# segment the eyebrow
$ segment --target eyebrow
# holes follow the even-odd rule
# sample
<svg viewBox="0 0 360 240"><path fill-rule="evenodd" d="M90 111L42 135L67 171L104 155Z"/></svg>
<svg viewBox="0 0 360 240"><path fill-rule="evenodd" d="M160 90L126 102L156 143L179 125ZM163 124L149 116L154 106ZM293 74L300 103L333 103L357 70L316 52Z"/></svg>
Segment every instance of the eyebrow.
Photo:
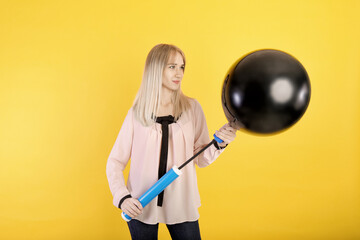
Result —
<svg viewBox="0 0 360 240"><path fill-rule="evenodd" d="M166 65L178 65L175 63L169 63ZM186 64L181 64L184 65Z"/></svg>

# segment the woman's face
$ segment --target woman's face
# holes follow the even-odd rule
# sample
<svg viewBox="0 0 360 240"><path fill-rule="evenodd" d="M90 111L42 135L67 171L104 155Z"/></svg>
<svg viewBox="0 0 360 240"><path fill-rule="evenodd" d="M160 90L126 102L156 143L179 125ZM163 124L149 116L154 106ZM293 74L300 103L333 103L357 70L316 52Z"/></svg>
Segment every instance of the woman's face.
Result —
<svg viewBox="0 0 360 240"><path fill-rule="evenodd" d="M162 86L170 90L174 91L179 89L183 77L184 71L184 67L185 67L183 59L180 53L179 52L175 52L170 55L167 65L166 65L163 73L163 77Z"/></svg>

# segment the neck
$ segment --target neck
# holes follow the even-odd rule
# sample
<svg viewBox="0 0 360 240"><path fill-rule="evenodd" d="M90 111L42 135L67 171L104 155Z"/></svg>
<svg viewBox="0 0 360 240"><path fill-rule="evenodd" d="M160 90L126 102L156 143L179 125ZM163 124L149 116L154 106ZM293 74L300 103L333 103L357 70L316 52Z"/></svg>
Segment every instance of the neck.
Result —
<svg viewBox="0 0 360 240"><path fill-rule="evenodd" d="M161 103L160 101L161 106L167 106L172 104L172 98L174 94L174 91L168 89L163 87L161 91Z"/></svg>

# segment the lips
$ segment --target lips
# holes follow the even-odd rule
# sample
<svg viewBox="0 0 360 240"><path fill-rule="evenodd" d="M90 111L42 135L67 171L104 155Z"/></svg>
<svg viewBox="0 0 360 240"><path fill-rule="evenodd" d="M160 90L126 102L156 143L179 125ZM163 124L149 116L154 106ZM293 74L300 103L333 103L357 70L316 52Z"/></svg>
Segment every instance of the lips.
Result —
<svg viewBox="0 0 360 240"><path fill-rule="evenodd" d="M179 84L180 83L179 79L178 81L175 81L173 80L174 83Z"/></svg>

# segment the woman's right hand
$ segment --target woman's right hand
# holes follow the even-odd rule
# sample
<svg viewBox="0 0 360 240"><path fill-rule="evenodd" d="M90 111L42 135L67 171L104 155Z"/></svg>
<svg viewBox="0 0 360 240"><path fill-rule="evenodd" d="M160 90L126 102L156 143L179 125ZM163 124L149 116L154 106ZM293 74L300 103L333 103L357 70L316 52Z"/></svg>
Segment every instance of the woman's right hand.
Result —
<svg viewBox="0 0 360 240"><path fill-rule="evenodd" d="M143 209L141 204L137 199L133 198L128 198L124 200L120 207L121 207L121 210L126 213L129 217L134 218L139 215L141 214Z"/></svg>

